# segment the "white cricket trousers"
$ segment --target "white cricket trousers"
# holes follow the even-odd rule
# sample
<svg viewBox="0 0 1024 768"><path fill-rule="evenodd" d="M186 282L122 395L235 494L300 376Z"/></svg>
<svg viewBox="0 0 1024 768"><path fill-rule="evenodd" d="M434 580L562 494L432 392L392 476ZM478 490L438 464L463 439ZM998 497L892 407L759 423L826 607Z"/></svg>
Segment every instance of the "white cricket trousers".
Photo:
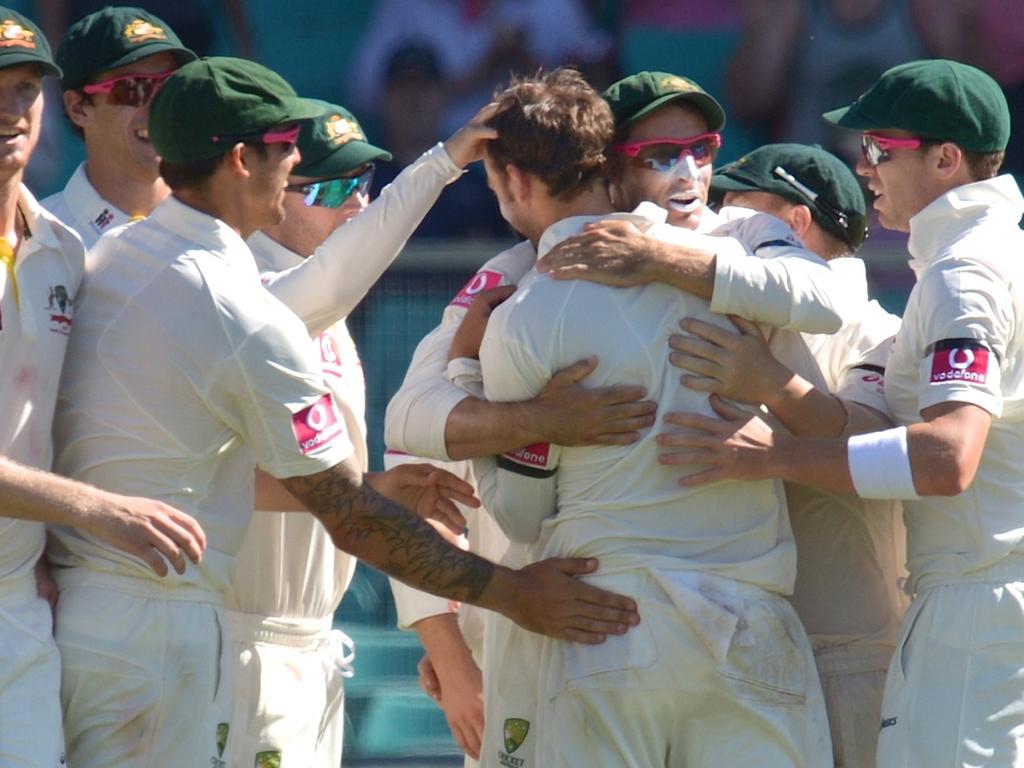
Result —
<svg viewBox="0 0 1024 768"><path fill-rule="evenodd" d="M225 768L223 734L230 701L230 665L224 663L221 609L209 601L218 595L139 579L71 569L55 573L60 593L55 627L64 670L61 688L69 765L79 768L150 768L175 765Z"/></svg>
<svg viewBox="0 0 1024 768"><path fill-rule="evenodd" d="M906 616L901 637L887 677L877 755L877 768L1024 768L1024 580L998 583L956 583L927 587L917 595Z"/></svg>
<svg viewBox="0 0 1024 768"><path fill-rule="evenodd" d="M332 617L314 620L278 619L228 611L226 617L231 657L234 664L234 703L227 748L230 768L275 768L279 766L302 766L306 768L339 768L342 754L344 718L344 678L351 677L354 652L352 641L343 633L331 628Z"/></svg>
<svg viewBox="0 0 1024 768"><path fill-rule="evenodd" d="M64 744L60 704L60 660L52 632L52 619L49 604L37 595L34 575L30 572L27 576L0 580L0 764L6 768L58 768L65 765Z"/></svg>

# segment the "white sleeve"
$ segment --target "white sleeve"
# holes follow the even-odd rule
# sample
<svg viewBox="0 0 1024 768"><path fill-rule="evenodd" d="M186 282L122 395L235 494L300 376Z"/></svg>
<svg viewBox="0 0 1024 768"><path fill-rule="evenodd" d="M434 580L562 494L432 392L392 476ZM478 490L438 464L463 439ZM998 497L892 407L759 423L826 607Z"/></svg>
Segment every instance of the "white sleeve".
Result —
<svg viewBox="0 0 1024 768"><path fill-rule="evenodd" d="M997 418L1002 414L1003 402L1001 372L1007 358L1007 340L1012 338L1014 297L1010 294L1013 285L981 263L952 262L943 269L930 271L918 283L921 331L920 338L925 346L919 368L919 410L944 402L967 402L981 407Z"/></svg>
<svg viewBox="0 0 1024 768"><path fill-rule="evenodd" d="M474 470L481 499L506 536L514 543L531 543L537 539L544 519L554 514L557 507L556 471L560 452L559 446L545 443L528 446L499 456L474 460ZM521 401L536 397L550 379L551 339L555 335L549 326L539 339L532 338L528 327L523 321L528 319L530 312L509 313L511 302L492 313L479 350L486 400L497 402ZM539 324L544 325L547 318L539 318Z"/></svg>
<svg viewBox="0 0 1024 768"><path fill-rule="evenodd" d="M459 177L463 171L452 162L442 144L438 144L401 172L363 212L338 228L324 241L311 257L292 269L269 276L265 287L301 318L313 336L349 314L399 254L410 236L433 205L446 185Z"/></svg>
<svg viewBox="0 0 1024 768"><path fill-rule="evenodd" d="M529 243L524 241L489 261L468 282L444 311L441 324L421 340L415 351L402 384L387 406L384 427L385 444L389 448L424 457L449 460L445 439L445 429L449 414L468 394L446 377L448 350L467 310L476 294L503 285L516 284L533 262L533 250Z"/></svg>
<svg viewBox="0 0 1024 768"><path fill-rule="evenodd" d="M721 314L733 314L780 328L811 333L834 333L840 328L844 316L848 314L845 304L842 278L830 269L825 261L806 249L783 221L766 214L755 214L746 218L730 222L728 237L716 249L716 270L711 309ZM749 251L759 258L750 258Z"/></svg>
<svg viewBox="0 0 1024 768"><path fill-rule="evenodd" d="M894 336L900 328L900 319L884 310L877 302L871 301L864 304L856 319L847 323L840 332L827 340L835 340L836 352L833 365L834 371L829 378L835 381L833 392L842 399L871 407L888 415L890 411L884 397L883 379Z"/></svg>

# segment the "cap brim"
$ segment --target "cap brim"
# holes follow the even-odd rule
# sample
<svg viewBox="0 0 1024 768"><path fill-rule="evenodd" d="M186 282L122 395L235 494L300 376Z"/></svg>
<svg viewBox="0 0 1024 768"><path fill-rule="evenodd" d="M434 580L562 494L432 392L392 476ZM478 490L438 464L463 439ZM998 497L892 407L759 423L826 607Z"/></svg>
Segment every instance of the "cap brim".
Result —
<svg viewBox="0 0 1024 768"><path fill-rule="evenodd" d="M162 41L154 41L135 48L120 58L104 66L104 70L110 70L130 64L152 55L163 53L169 53L175 58L179 66L198 59L197 54L189 49L169 44ZM92 72L89 76L96 74Z"/></svg>
<svg viewBox="0 0 1024 768"><path fill-rule="evenodd" d="M282 123L293 121L308 120L321 116L325 113L324 107L310 100L294 97L285 101L286 113L279 122Z"/></svg>
<svg viewBox="0 0 1024 768"><path fill-rule="evenodd" d="M864 130L884 127L870 120L866 119L861 111L855 109L853 105L826 112L822 116L824 120L840 127L857 130Z"/></svg>
<svg viewBox="0 0 1024 768"><path fill-rule="evenodd" d="M33 64L39 67L43 76L52 76L58 78L63 76L62 70L55 64L51 62L30 54L19 55L10 53L0 58L0 69L23 64Z"/></svg>
<svg viewBox="0 0 1024 768"><path fill-rule="evenodd" d="M707 94L694 91L683 91L666 94L654 100L629 117L623 124L629 125L665 105L675 101L684 101L698 109L708 122L708 130L713 131L720 131L725 125L725 112L715 99Z"/></svg>
<svg viewBox="0 0 1024 768"><path fill-rule="evenodd" d="M347 143L333 152L307 165L303 163L298 164L293 171L294 175L312 178L328 178L345 174L359 167L378 160L389 161L393 158L389 152L366 142L356 140Z"/></svg>
<svg viewBox="0 0 1024 768"><path fill-rule="evenodd" d="M723 173L717 173L712 176L711 183L712 190L719 192L758 191L762 188L753 183L741 180Z"/></svg>

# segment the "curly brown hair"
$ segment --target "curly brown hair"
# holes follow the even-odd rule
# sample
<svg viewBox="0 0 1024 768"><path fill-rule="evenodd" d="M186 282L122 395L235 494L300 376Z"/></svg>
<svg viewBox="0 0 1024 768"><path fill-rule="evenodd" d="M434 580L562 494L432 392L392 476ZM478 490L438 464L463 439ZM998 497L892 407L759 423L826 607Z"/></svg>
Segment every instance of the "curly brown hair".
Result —
<svg viewBox="0 0 1024 768"><path fill-rule="evenodd" d="M499 105L497 113L486 122L498 132L497 138L489 142L487 150L490 159L500 166L511 164L539 178L556 199L571 200L597 183L606 183L607 162L604 152L614 133L614 119L608 105L574 68L560 68L547 73L541 72L530 78L514 78L509 86L495 94L494 100Z"/></svg>

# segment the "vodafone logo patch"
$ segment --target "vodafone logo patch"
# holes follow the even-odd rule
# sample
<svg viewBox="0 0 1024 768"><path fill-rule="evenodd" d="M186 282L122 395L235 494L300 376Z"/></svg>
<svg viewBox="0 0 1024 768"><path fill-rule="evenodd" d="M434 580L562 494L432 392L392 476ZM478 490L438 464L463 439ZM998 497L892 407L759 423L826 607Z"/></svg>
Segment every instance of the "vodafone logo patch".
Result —
<svg viewBox="0 0 1024 768"><path fill-rule="evenodd" d="M488 270L482 270L475 275L451 301L450 305L466 307L471 306L478 293L498 287L502 281L503 275L499 272Z"/></svg>
<svg viewBox="0 0 1024 768"><path fill-rule="evenodd" d="M941 383L953 381L963 381L981 384L987 383L990 351L983 343L969 339L952 339L936 342L932 357L930 383Z"/></svg>
<svg viewBox="0 0 1024 768"><path fill-rule="evenodd" d="M328 444L344 431L340 422L330 394L328 393L320 397L316 402L293 415L292 420L293 431L302 454L306 455Z"/></svg>
<svg viewBox="0 0 1024 768"><path fill-rule="evenodd" d="M547 469L550 455L550 443L538 443L504 454L505 457L517 463L543 469Z"/></svg>

